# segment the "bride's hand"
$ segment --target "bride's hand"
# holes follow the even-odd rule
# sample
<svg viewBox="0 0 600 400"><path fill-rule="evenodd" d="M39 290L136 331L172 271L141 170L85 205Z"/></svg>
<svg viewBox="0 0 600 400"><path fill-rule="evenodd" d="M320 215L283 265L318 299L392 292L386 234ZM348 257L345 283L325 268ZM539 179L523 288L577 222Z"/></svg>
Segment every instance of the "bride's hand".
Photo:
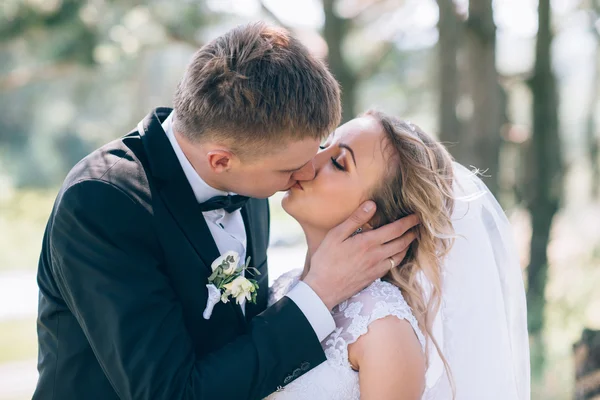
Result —
<svg viewBox="0 0 600 400"><path fill-rule="evenodd" d="M412 215L379 228L355 236L351 236L358 228L369 222L375 212L375 202L367 201L344 222L329 232L311 259L310 270L304 280L315 292L330 310L338 304L352 296L367 286L376 279L383 277L391 268L393 259L393 265L398 265L404 258L409 246L415 238L415 234L412 228L419 223L418 217Z"/></svg>

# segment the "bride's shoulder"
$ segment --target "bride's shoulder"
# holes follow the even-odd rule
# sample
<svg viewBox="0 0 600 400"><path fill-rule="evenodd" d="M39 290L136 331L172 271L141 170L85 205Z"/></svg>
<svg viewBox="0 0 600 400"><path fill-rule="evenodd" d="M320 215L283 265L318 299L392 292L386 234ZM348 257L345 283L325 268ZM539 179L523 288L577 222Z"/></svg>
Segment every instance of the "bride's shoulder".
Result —
<svg viewBox="0 0 600 400"><path fill-rule="evenodd" d="M409 323L415 332L422 347L425 347L425 339L419 327L416 319L411 308L403 296L401 291L397 286L385 281L377 280L363 290L334 308L333 312L333 316L340 333L344 334L347 344L353 343L361 336L367 333L371 324L376 321L390 316L394 316Z"/></svg>
<svg viewBox="0 0 600 400"><path fill-rule="evenodd" d="M360 292L356 294L353 298L362 299L374 299L383 300L391 302L399 302L406 303L401 291L397 286L389 282L385 281L381 279L378 279L372 283Z"/></svg>
<svg viewBox="0 0 600 400"><path fill-rule="evenodd" d="M391 307L410 311L410 307L404 298L400 289L396 286L386 281L378 279L361 291L334 308L334 315L340 315L352 314L352 311L348 311L348 307L355 309L359 306L363 312L367 311L372 312L383 307L387 308Z"/></svg>

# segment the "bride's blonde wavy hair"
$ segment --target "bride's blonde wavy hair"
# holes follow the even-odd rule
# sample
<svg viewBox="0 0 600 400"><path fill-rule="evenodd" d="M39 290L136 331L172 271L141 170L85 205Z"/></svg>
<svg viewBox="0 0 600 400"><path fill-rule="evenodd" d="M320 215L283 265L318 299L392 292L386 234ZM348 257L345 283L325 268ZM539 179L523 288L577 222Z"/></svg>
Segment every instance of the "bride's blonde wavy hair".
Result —
<svg viewBox="0 0 600 400"><path fill-rule="evenodd" d="M387 274L383 279L397 286L413 311L421 329L425 332L428 341L433 343L444 364L453 393L454 385L449 365L432 333L433 321L441 305L442 285L442 263L453 245L454 232L451 217L454 205L453 190L453 159L445 147L415 125L375 110L370 110L362 115L371 117L378 121L385 133L384 154L392 154L386 161L388 166L386 178L372 191L371 198L377 204L377 211L371 223L375 228L414 213L420 218L420 223L415 229L417 238L410 247L404 260ZM425 292L423 278L429 283L430 287ZM428 359L429 355L427 351L424 356Z"/></svg>

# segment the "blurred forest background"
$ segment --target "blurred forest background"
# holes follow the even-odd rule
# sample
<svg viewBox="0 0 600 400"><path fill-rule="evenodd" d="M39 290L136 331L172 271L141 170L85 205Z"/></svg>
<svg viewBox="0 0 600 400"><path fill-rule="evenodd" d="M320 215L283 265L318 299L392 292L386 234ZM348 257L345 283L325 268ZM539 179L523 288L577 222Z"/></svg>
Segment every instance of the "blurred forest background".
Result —
<svg viewBox="0 0 600 400"><path fill-rule="evenodd" d="M0 399L29 399L35 384L37 291L35 275L43 230L57 191L69 168L94 148L131 130L152 107L169 105L176 85L192 53L205 42L236 25L260 19L279 24L293 31L316 54L326 60L343 88L344 120L374 106L417 123L446 143L458 162L485 170L485 182L498 197L512 221L518 241L527 289L532 355L532 399L590 399L600 394L600 332L600 281L600 96L600 0L326 0L4 0L0 1L0 271ZM281 255L298 254L298 265L302 264L303 241L299 229L280 209L274 196L272 266L289 269Z"/></svg>

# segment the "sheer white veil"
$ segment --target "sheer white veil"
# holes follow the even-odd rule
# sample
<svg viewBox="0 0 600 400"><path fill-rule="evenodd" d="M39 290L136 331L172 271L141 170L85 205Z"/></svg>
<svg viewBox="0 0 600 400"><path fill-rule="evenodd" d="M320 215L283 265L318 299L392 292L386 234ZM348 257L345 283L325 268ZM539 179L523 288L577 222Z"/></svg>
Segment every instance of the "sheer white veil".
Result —
<svg viewBox="0 0 600 400"><path fill-rule="evenodd" d="M501 207L482 182L475 174L454 162L454 177L455 208L452 219L457 238L443 266L442 304L434 322L433 333L450 367L456 391L456 400L530 400L530 369L526 303L522 275L510 225ZM442 363L433 345L429 345L430 361L426 377L427 386L423 399L430 400L452 400L452 390Z"/></svg>

